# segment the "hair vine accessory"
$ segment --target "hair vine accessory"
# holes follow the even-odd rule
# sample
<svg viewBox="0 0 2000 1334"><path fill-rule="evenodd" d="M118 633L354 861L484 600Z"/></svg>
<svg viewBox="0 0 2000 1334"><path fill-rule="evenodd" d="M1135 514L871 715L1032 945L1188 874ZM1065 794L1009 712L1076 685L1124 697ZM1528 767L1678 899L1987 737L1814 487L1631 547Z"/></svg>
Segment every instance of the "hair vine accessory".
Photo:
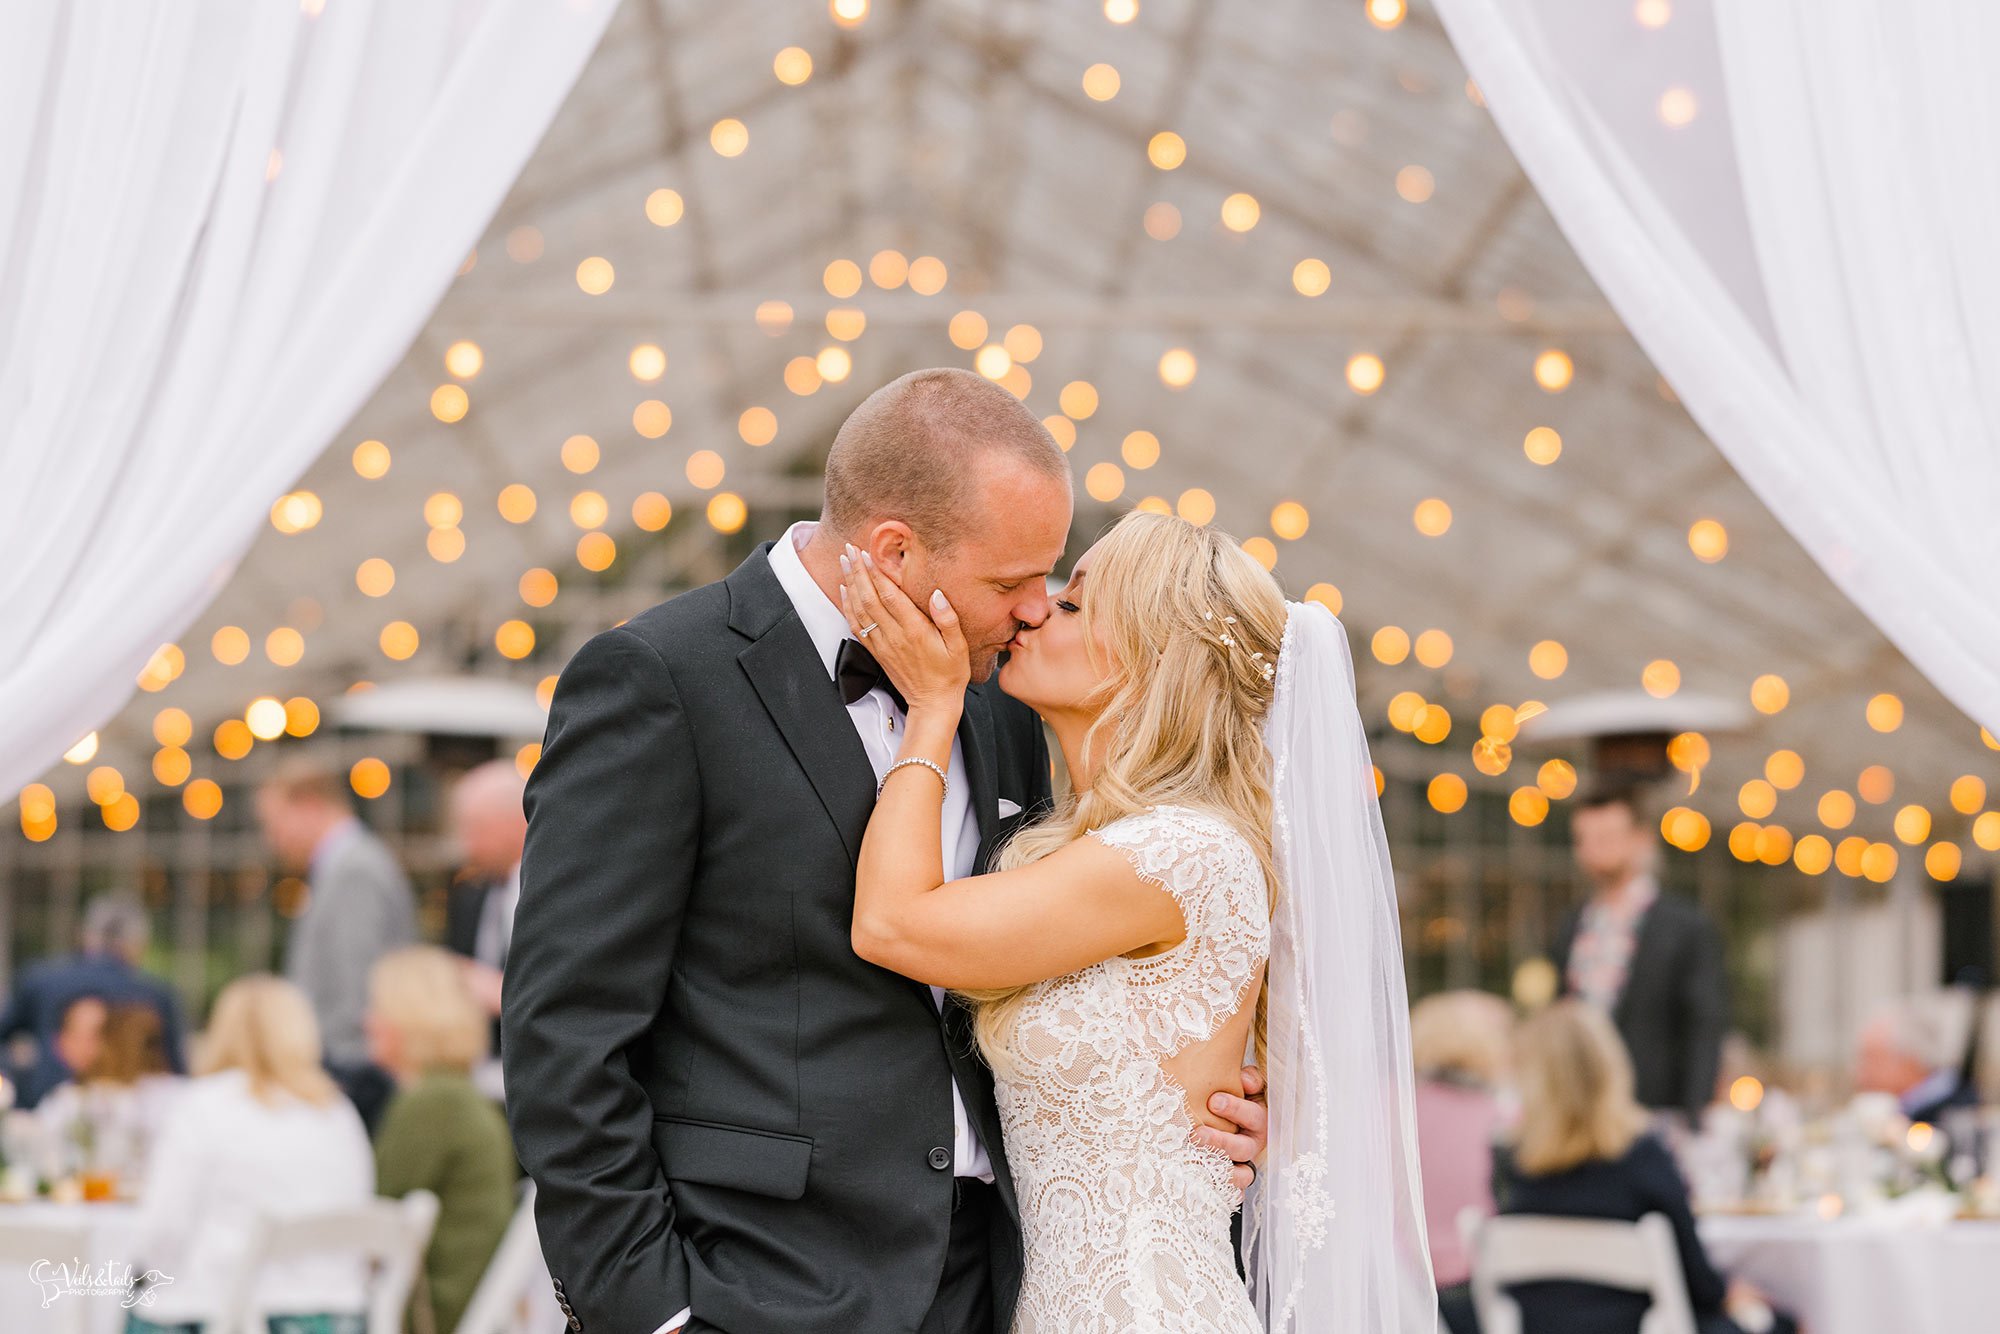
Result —
<svg viewBox="0 0 2000 1334"><path fill-rule="evenodd" d="M1275 672L1275 663L1266 660L1261 651L1253 651L1251 657L1263 679L1268 682L1274 679ZM1225 648L1237 646L1240 641L1226 629L1220 632L1218 643ZM1233 625L1237 623L1237 616L1226 614L1219 618L1224 625ZM1203 621L1214 622L1217 618L1212 609L1203 609Z"/></svg>

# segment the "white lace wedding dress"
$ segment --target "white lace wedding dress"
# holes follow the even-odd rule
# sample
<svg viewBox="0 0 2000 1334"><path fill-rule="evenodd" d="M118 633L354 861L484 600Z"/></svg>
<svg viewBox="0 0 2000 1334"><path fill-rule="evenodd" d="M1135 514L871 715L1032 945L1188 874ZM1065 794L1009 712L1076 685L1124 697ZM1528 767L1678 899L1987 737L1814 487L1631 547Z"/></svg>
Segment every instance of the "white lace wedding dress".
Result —
<svg viewBox="0 0 2000 1334"><path fill-rule="evenodd" d="M1236 1269L1229 1222L1241 1201L1226 1154L1195 1142L1187 1096L1162 1064L1186 1046L1213 1037L1237 1010L1270 953L1270 911L1254 850L1221 818L1190 808L1161 805L1091 832L1094 837L1127 853L1140 873L1174 896L1187 925L1184 941L1146 959L1119 957L1033 987L1019 1009L1012 1045L1014 1068L996 1080L996 1093L1024 1229L1026 1269L1012 1334L1261 1334L1262 1326Z"/></svg>

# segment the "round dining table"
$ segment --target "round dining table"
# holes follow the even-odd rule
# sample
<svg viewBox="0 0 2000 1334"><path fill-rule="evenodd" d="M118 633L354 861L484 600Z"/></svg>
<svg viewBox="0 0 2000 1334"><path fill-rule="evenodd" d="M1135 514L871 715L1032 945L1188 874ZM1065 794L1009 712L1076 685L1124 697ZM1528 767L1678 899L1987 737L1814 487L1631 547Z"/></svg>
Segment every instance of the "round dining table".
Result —
<svg viewBox="0 0 2000 1334"><path fill-rule="evenodd" d="M1965 1334L1969 1331L2000 1329L2000 1219L1920 1223L1893 1216L1859 1214L1827 1220L1810 1215L1751 1216L1708 1215L1698 1223L1703 1242L1718 1267L1757 1286L1779 1307L1793 1314L1814 1334Z"/></svg>

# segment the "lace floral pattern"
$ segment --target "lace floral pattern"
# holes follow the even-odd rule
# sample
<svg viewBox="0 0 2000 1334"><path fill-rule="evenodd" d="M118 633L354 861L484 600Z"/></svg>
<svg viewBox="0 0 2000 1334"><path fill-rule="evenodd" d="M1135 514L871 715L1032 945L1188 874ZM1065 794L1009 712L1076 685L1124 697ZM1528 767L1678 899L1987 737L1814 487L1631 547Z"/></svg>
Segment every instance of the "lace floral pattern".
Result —
<svg viewBox="0 0 2000 1334"><path fill-rule="evenodd" d="M1223 819L1188 808L1162 805L1091 832L1173 896L1188 928L1183 942L1147 959L1115 958L1034 986L1019 1011L1011 1042L1013 1067L996 1089L1024 1230L1026 1269L1013 1334L1261 1334L1262 1327L1235 1267L1229 1218L1241 1202L1226 1155L1195 1142L1186 1096L1164 1064L1187 1045L1212 1038L1234 1014L1269 955L1269 910L1260 864L1253 849Z"/></svg>

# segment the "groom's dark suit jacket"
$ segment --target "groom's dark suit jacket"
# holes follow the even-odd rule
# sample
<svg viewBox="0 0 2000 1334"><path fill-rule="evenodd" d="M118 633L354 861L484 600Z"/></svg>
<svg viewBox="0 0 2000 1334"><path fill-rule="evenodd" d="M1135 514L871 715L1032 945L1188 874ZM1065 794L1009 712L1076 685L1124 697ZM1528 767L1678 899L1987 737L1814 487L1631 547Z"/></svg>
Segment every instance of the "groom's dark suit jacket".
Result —
<svg viewBox="0 0 2000 1334"><path fill-rule="evenodd" d="M1021 1277L1019 1223L988 1073L973 1051L968 1017L954 1000L941 1021L928 988L857 958L849 943L854 870L877 781L837 690L767 560L767 543L724 580L677 597L589 640L561 673L525 802L530 822L515 929L505 971L504 1052L508 1114L521 1160L536 1181L540 1240L573 1332L646 1334L690 1304L697 1329L874 1334L918 1329L944 1264L954 1192L952 1078L995 1168L1000 1199L993 1250L997 1329L1007 1328ZM960 733L984 866L996 843L1050 800L1049 754L1037 717L989 684L970 688ZM1023 809L1001 820L1001 797Z"/></svg>

